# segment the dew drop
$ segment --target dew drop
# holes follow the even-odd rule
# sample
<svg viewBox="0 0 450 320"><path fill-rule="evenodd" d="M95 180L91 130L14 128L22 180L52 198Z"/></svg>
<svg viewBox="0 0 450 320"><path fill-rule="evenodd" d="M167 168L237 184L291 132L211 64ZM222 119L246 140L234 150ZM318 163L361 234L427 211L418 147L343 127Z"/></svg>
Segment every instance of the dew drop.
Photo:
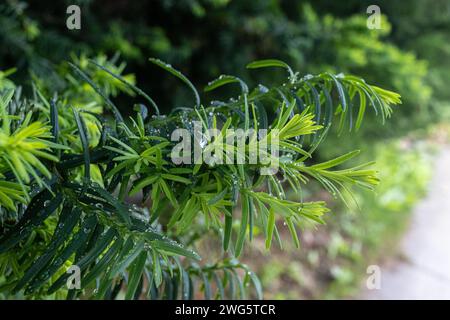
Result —
<svg viewBox="0 0 450 320"><path fill-rule="evenodd" d="M258 90L262 93L266 93L270 90L268 88L261 84L258 85Z"/></svg>

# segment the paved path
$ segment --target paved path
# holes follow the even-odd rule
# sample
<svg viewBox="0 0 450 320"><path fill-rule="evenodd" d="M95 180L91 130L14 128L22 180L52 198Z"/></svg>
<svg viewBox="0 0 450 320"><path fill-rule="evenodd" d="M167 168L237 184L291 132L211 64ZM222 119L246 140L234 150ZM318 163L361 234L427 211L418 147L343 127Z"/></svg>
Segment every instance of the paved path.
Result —
<svg viewBox="0 0 450 320"><path fill-rule="evenodd" d="M399 257L381 268L381 289L368 291L363 294L362 299L450 299L450 148L448 147L441 151L436 160L434 174L427 197L416 207L413 214L411 226L401 244Z"/></svg>

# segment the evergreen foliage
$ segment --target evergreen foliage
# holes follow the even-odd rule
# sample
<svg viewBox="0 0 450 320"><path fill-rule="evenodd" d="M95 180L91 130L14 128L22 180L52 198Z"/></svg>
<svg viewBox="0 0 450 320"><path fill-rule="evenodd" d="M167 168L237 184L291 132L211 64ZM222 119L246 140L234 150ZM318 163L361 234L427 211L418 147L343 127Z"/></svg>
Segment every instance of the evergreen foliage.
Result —
<svg viewBox="0 0 450 320"><path fill-rule="evenodd" d="M121 75L124 67L115 67L116 61L80 59L65 67L64 72L69 84L60 92L54 93L36 78L31 98L22 97L20 87L2 89L0 103L0 291L8 295L17 294L36 298L54 294L58 298L114 298L123 291L126 299L148 298L183 299L198 297L199 291L207 298L244 298L249 295L247 284L252 283L258 298L262 296L261 285L254 273L238 261L246 242L259 230L265 238L267 248L271 248L273 238L282 246L276 219L283 219L295 245L299 246L298 229L306 225L324 223L323 216L328 210L325 201L303 200L303 189L311 179L316 180L335 197L355 186L371 189L379 181L369 163L346 168L346 162L357 155L358 150L318 164L313 156L332 125L342 130L357 130L363 123L364 115L371 109L385 120L391 113L391 106L400 103L400 95L368 84L360 78L350 75L325 73L302 76L280 60L261 60L248 64L249 69L272 67L285 69L288 74L285 82L271 88L260 85L252 89L240 78L224 75L208 84L204 91L211 91L228 84L238 84L242 92L231 100L202 103L195 87L182 73L160 60L150 59L153 64L164 69L186 84L193 94L192 101L161 115L155 101L134 85L134 79ZM275 175L259 175L266 164L210 164L174 165L169 154L177 142L171 141L170 134L176 128L185 128L194 136L193 121L201 121L204 130L214 128L224 133L227 128L268 129L267 144L272 149L271 131L280 129L280 171ZM197 244L208 232L222 242L223 252L217 262L198 255ZM117 107L111 98L119 91L134 95L141 101L133 107L135 114L128 119L119 112L131 106ZM68 267L78 265L82 272L81 290L67 289ZM296 199L287 198L285 190L289 186L296 192ZM250 151L253 140L247 140L245 149ZM205 148L215 143L209 140Z"/></svg>

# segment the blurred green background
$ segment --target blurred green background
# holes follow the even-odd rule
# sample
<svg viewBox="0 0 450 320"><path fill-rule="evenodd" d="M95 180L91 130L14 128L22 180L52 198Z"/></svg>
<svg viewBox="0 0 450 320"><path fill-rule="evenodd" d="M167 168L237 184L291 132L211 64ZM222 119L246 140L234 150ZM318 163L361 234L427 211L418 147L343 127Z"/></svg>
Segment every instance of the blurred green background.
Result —
<svg viewBox="0 0 450 320"><path fill-rule="evenodd" d="M395 110L392 118L383 126L378 118L369 116L358 133L330 134L318 157L329 157L359 148L368 159L376 159L382 182L375 193L356 192L357 205L348 207L337 201L332 206L334 213L327 218L327 225L315 230L303 230L301 250L286 248L267 253L262 242L256 240L252 248L247 248L246 260L262 278L267 298L339 298L356 296L367 265L389 254L407 225L410 209L424 196L432 168L432 154L438 142L445 140L450 114L450 93L448 89L450 69L450 2L446 0L378 1L328 1L322 0L308 1L158 0L149 1L103 0L25 1L7 0L0 3L0 86L8 86L7 77L24 86L24 90L30 90L32 78L50 93L70 86L65 60L75 60L82 64L86 57L109 59L133 79L166 110L187 104L191 95L176 81L148 63L148 57L157 57L174 65L200 88L222 73L243 77L251 84L272 84L285 77L283 73L252 72L248 73L244 65L255 59L274 58L284 60L302 74L330 71L356 74L373 83L402 95L403 104ZM66 7L78 3L82 13L81 30L67 30L66 25ZM382 12L381 29L368 30L366 7L377 4ZM130 98L117 92L117 103ZM318 197L317 192L312 187L309 197ZM218 98L204 94L204 101ZM223 97L231 93L222 90Z"/></svg>

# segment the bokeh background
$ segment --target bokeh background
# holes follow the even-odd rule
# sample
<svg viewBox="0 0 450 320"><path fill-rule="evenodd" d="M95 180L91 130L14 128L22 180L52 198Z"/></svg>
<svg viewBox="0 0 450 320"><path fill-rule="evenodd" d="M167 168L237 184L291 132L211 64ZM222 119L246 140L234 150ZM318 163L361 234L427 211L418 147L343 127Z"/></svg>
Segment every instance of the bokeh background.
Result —
<svg viewBox="0 0 450 320"><path fill-rule="evenodd" d="M356 191L355 201L346 206L312 187L308 190L310 198L328 199L334 212L326 218L327 225L302 232L302 246L299 251L288 245L282 250L274 248L270 253L265 250L263 240L256 239L251 247L247 247L244 259L261 277L265 291L265 298L288 299L355 298L402 298L401 291L409 291L396 282L401 277L412 287L419 276L404 268L427 265L429 277L421 278L417 297L428 292L449 298L450 278L450 239L442 226L449 226L450 204L444 199L450 195L447 146L450 111L450 0L374 1L327 1L323 0L303 1L262 0L256 1L216 0L155 0L151 1L101 0L28 1L4 0L0 4L0 86L7 86L7 77L24 86L25 91L31 88L31 79L41 83L49 92L63 88L68 81L66 60L75 60L81 64L89 57L123 63L119 69L152 95L165 110L185 105L191 95L176 81L148 63L148 57L157 57L174 65L200 88L222 73L237 75L253 85L276 83L284 78L284 73L249 72L244 68L247 63L255 59L276 58L285 61L302 74L330 71L356 74L370 82L401 94L403 104L395 109L392 118L384 124L371 114L357 134L331 132L317 156L325 158L359 148L368 161L375 158L382 182L375 193ZM387 279L378 295L368 292L365 286L368 265L379 265ZM82 13L82 30L67 30L66 25L66 7L78 3ZM366 7L377 4L382 12L381 29L368 30ZM414 256L417 243L427 243L427 237L438 236L422 252L438 249L436 260L426 255ZM203 249L213 253L215 244L208 241ZM119 103L128 97L118 92L115 98ZM438 278L444 287L437 289L432 285ZM204 100L218 98L204 94ZM224 96L238 92L221 91Z"/></svg>

